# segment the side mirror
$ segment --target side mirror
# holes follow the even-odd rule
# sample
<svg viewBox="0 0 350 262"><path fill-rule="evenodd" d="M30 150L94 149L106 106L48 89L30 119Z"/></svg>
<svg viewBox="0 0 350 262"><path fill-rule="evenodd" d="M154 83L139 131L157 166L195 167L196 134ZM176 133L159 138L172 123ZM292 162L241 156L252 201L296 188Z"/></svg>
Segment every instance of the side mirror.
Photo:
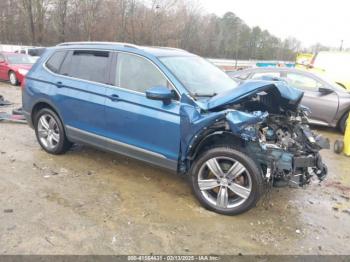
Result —
<svg viewBox="0 0 350 262"><path fill-rule="evenodd" d="M318 89L320 93L325 94L329 94L334 92L334 90L329 88L323 87L321 87Z"/></svg>
<svg viewBox="0 0 350 262"><path fill-rule="evenodd" d="M155 86L157 87L148 88L150 89L146 90L146 96L148 99L155 100L159 100L163 101L164 105L165 103L166 105L171 103L171 99L174 97L172 92L167 87L159 86Z"/></svg>
<svg viewBox="0 0 350 262"><path fill-rule="evenodd" d="M0 63L3 64L7 61L0 59Z"/></svg>

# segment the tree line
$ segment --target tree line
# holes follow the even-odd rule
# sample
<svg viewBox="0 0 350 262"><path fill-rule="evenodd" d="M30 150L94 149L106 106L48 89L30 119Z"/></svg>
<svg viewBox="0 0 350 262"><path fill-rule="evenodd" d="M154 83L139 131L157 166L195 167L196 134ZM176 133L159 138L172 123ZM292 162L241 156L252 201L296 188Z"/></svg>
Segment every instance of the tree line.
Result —
<svg viewBox="0 0 350 262"><path fill-rule="evenodd" d="M294 38L280 39L257 26L251 28L241 19L230 11L221 17L203 12L198 2L187 0L0 0L0 43L18 44L40 46L48 46L67 41L110 41L127 42L141 45L158 46L168 46L181 48L205 57L233 59L284 60L294 60L297 52L301 50L301 42Z"/></svg>

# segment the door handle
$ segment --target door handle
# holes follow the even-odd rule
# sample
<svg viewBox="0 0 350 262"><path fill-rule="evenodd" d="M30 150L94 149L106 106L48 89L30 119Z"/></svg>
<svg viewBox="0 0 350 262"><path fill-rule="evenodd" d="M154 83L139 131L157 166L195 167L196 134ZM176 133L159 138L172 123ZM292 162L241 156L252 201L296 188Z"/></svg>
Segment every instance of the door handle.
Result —
<svg viewBox="0 0 350 262"><path fill-rule="evenodd" d="M109 99L112 101L118 101L119 99L119 95L115 94L113 94L109 96Z"/></svg>
<svg viewBox="0 0 350 262"><path fill-rule="evenodd" d="M63 87L63 83L59 81L59 82L56 83L57 88L62 88Z"/></svg>

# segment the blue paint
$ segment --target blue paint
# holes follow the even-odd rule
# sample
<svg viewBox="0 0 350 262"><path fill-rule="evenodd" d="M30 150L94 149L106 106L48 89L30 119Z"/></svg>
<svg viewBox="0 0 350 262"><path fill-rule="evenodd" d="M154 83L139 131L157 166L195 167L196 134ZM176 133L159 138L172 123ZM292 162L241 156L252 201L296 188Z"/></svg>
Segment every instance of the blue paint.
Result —
<svg viewBox="0 0 350 262"><path fill-rule="evenodd" d="M261 92L276 92L279 106L286 107L297 106L303 94L302 92L290 87L283 82L269 81L248 81L231 90L219 94L211 98L195 100L186 89L158 58L164 56L195 56L184 51L155 48L137 48L115 44L105 45L81 45L61 46L49 48L28 73L25 87L23 93L23 107L29 123L33 124L31 117L34 106L43 101L55 110L65 126L114 141L120 142L143 150L152 152L174 161L179 161L179 165L187 159L189 150L198 136L216 122L223 121L227 123L230 130L233 134L246 140L255 141L257 137L256 130L250 127L261 122L267 117L268 113L259 111L250 113L224 108L239 102L243 99ZM45 68L44 63L56 50L81 50L86 49L110 51L114 53L125 52L140 56L152 62L168 79L177 90L180 100L167 103L160 100L150 99L143 93L135 92L108 84L98 83L74 78L53 73ZM163 98L170 96L169 91L162 87L153 87L148 93ZM60 87L55 84L61 82Z"/></svg>
<svg viewBox="0 0 350 262"><path fill-rule="evenodd" d="M204 110L210 110L227 105L236 103L249 96L265 91L269 91L273 90L277 91L279 102L282 106L295 105L300 101L303 96L303 92L288 85L283 81L275 81L253 80L249 80L242 83L236 88L219 94L209 99L205 100L198 101L197 104Z"/></svg>

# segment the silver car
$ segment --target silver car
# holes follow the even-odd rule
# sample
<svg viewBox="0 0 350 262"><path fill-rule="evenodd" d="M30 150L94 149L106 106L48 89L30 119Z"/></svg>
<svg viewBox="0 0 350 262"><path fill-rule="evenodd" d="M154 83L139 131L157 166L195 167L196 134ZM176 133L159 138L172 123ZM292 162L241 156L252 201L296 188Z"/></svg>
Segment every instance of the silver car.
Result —
<svg viewBox="0 0 350 262"><path fill-rule="evenodd" d="M292 68L253 68L244 70L226 72L229 76L237 81L242 82L249 79L284 80L291 86L303 90L304 94L301 104L311 109L311 112L309 118L310 123L320 125L336 127L342 132L344 133L346 124L346 121L350 111L350 93L345 89L330 80L312 73Z"/></svg>

